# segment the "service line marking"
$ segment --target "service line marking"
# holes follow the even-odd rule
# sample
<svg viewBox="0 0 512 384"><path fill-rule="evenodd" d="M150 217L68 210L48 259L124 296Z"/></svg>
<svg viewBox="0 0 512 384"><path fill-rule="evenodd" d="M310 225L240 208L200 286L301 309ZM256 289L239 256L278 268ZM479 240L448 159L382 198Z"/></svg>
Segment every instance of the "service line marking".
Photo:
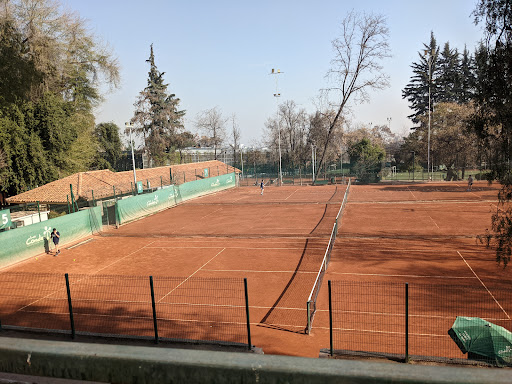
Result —
<svg viewBox="0 0 512 384"><path fill-rule="evenodd" d="M226 249L236 249L259 250L303 250L305 247L254 247L232 246L227 246ZM146 248L157 249L209 249L224 248L220 245L218 246L152 246ZM325 247L308 247L308 250L325 250Z"/></svg>
<svg viewBox="0 0 512 384"><path fill-rule="evenodd" d="M203 271L220 272L236 272L257 273L287 273L308 274L318 274L318 272L316 271L298 271L292 270L288 271L278 270L250 270L228 269L203 269Z"/></svg>
<svg viewBox="0 0 512 384"><path fill-rule="evenodd" d="M505 310L497 300L484 283L478 276L474 271L471 266L470 266L462 255L458 250L457 252L462 259L471 271L476 277L487 291L499 307L502 310L509 320L511 319L507 312Z"/></svg>
<svg viewBox="0 0 512 384"><path fill-rule="evenodd" d="M298 189L297 189L293 192L289 195L289 196L284 199L285 201L289 199L287 198L289 198L298 191L300 190Z"/></svg>
<svg viewBox="0 0 512 384"><path fill-rule="evenodd" d="M438 229L440 229L440 228L431 216L430 215L428 216Z"/></svg>
<svg viewBox="0 0 512 384"><path fill-rule="evenodd" d="M400 277L423 278L428 278L451 279L474 279L477 277L471 276L465 276L467 277L459 276L451 276L431 275L427 275L395 274L379 274L361 273L339 272L328 272L329 274L340 275L344 275L367 276L390 277Z"/></svg>
<svg viewBox="0 0 512 384"><path fill-rule="evenodd" d="M221 207L217 209L200 218L199 221L212 214L213 214L218 211L224 209ZM173 234L180 231L190 225L191 224L186 224L188 225L183 226L180 228L170 233L172 233Z"/></svg>
<svg viewBox="0 0 512 384"><path fill-rule="evenodd" d="M220 251L213 257L200 267L194 272L168 293L158 300L158 302L161 302L166 297L171 294L182 285L186 282L193 276L197 273L205 266L213 260L225 250L227 248L224 248Z"/></svg>
<svg viewBox="0 0 512 384"><path fill-rule="evenodd" d="M412 195L415 200L417 200L416 196L414 194L409 188L408 186L407 189Z"/></svg>

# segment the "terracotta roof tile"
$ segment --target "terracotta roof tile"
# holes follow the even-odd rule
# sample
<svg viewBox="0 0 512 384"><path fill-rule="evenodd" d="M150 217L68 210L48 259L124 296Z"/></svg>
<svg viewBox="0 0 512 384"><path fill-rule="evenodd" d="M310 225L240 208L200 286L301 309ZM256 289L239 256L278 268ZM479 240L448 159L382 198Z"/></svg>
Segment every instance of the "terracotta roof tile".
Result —
<svg viewBox="0 0 512 384"><path fill-rule="evenodd" d="M94 171L80 172L23 193L7 198L7 202L13 204L34 202L60 204L66 204L70 195L70 184L76 199L92 200L92 190L96 199L113 195L115 186L116 194L130 193L133 187L133 171L115 172L106 169ZM142 181L145 187L148 180L153 188L162 184L170 185L170 169L172 169L176 184L180 184L186 181L196 180L205 168L209 168L210 176L240 171L219 161L214 160L205 162L173 165L169 166L136 170L137 181Z"/></svg>

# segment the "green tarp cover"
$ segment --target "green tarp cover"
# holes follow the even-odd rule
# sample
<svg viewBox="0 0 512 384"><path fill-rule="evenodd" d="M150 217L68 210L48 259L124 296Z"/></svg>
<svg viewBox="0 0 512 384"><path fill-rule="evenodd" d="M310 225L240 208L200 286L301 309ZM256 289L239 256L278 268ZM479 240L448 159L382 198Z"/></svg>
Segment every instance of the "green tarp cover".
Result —
<svg viewBox="0 0 512 384"><path fill-rule="evenodd" d="M44 252L48 250L52 229L55 228L60 232L60 245L65 245L69 243L77 241L94 233L101 231L101 207L95 207L38 223L2 232L0 232L0 267L4 267L11 264L21 261Z"/></svg>
<svg viewBox="0 0 512 384"><path fill-rule="evenodd" d="M469 352L495 360L499 366L512 366L512 333L506 329L502 327L477 317L462 317L458 316L449 332L463 353Z"/></svg>

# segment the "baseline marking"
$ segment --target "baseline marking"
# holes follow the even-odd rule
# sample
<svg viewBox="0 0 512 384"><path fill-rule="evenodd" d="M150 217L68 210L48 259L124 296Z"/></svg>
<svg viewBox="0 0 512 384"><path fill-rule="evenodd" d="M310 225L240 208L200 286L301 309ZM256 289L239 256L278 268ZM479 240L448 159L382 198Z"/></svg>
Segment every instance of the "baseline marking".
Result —
<svg viewBox="0 0 512 384"><path fill-rule="evenodd" d="M163 301L162 300L173 292L187 281L193 276L201 270L202 268L213 260L225 250L227 248L224 248L220 251L213 257L204 264L199 268L183 281L173 289L157 301L159 302Z"/></svg>
<svg viewBox="0 0 512 384"><path fill-rule="evenodd" d="M483 282L474 271L471 266L470 266L462 255L458 250L457 252L462 259L469 268L487 291L499 307L502 310L509 320L511 319L507 312L504 309L494 296Z"/></svg>

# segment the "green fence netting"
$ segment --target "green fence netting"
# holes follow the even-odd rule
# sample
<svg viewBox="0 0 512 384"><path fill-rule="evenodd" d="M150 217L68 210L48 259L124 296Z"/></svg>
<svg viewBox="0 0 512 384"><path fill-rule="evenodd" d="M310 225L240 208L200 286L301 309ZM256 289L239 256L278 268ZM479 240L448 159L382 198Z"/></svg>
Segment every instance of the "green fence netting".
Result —
<svg viewBox="0 0 512 384"><path fill-rule="evenodd" d="M49 252L50 235L53 228L57 228L60 234L60 244L63 245L77 241L92 234L102 230L101 207L96 207L87 209L81 211L27 226L6 231L0 233L0 267L4 267L44 252Z"/></svg>
<svg viewBox="0 0 512 384"><path fill-rule="evenodd" d="M230 188L236 185L236 177L235 173L231 173L214 177L187 182L183 184L165 187L154 192L136 196L128 196L116 202L116 223L120 225L154 213L172 206L184 201L210 193Z"/></svg>

